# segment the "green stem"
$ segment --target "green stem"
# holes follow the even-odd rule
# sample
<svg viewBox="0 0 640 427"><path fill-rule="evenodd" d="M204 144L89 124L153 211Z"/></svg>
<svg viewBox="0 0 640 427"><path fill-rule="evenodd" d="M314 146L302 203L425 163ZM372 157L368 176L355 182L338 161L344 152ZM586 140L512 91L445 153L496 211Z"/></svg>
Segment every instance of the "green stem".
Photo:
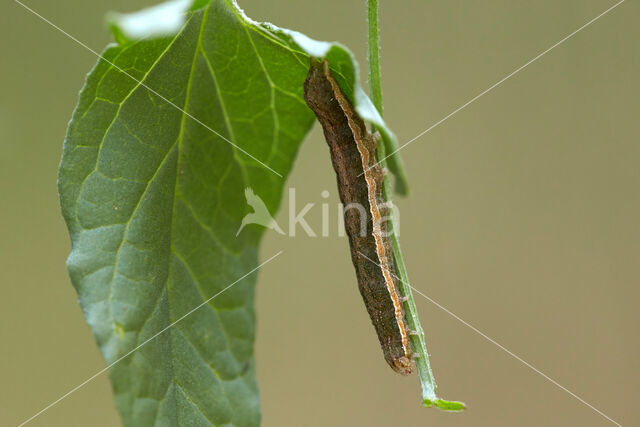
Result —
<svg viewBox="0 0 640 427"><path fill-rule="evenodd" d="M423 407L435 407L449 411L459 411L465 408L464 403L443 400L438 398L436 394L436 383L430 366L424 333L419 320L404 260L400 247L398 235L392 231L400 229L393 208L390 213L391 218L389 230L401 294L407 297L405 304L405 315L409 328L417 333L410 338L414 353L418 356L416 360L416 365L422 388ZM368 53L369 75L369 88L371 97L374 104L382 117L383 111L379 43L378 0L368 0ZM391 201L393 194L389 176L384 178L383 195L385 201ZM385 159L385 144L379 143L376 152L377 159ZM381 167L386 168L386 160L380 160Z"/></svg>
<svg viewBox="0 0 640 427"><path fill-rule="evenodd" d="M381 68L380 63L379 40L378 7L378 0L367 0L368 36L368 54L369 76L369 85L371 98L374 105L382 117L383 114L382 90L381 83Z"/></svg>

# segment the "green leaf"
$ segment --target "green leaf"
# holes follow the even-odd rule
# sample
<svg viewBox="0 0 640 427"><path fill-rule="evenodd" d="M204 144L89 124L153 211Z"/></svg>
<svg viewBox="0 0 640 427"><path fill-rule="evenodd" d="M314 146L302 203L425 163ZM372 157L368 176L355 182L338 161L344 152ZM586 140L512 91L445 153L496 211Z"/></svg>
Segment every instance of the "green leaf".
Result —
<svg viewBox="0 0 640 427"><path fill-rule="evenodd" d="M84 312L107 363L113 363L164 328L256 267L258 259L258 243L265 229L248 225L236 238L242 217L250 211L245 201L244 189L251 186L272 213L278 208L285 180L300 144L314 121L301 96L308 60L293 47L246 21L236 10L219 0L188 15L176 36L109 46L88 76L68 130L59 177L61 204L74 247L67 263ZM109 371L118 408L126 425L258 425L259 407L253 356L255 326L253 303L256 274L251 274L112 367ZM272 172L245 152L283 176Z"/></svg>
<svg viewBox="0 0 640 427"><path fill-rule="evenodd" d="M273 215L280 204L283 188L301 142L315 120L303 101L302 90L310 56L318 46L328 47L326 53L339 80L364 118L376 124L386 138L394 138L360 87L356 64L351 53L340 45L313 41L300 34L252 21L230 0L177 1L131 15L110 14L109 23L118 44L109 45L87 79L68 129L58 181L62 209L73 244L67 265L82 308L107 363L117 405L125 425L226 425L251 426L259 424L260 415L253 354L255 328L254 301L258 247L264 228L249 224L236 236L243 217L252 211L245 201L245 189L250 186Z"/></svg>

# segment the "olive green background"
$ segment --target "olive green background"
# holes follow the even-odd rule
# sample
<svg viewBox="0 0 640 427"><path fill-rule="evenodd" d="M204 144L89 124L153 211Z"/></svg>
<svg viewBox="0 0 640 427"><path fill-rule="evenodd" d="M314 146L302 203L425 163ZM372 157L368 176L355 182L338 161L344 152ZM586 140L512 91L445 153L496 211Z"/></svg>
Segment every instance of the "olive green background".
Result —
<svg viewBox="0 0 640 427"><path fill-rule="evenodd" d="M413 187L411 196L400 201L402 245L414 287L622 424L639 425L640 358L638 301L640 296L640 94L639 3L629 0L402 150ZM441 396L468 402L468 411L456 415L420 408L418 378L397 376L386 366L357 290L346 239L335 236L337 191L326 146L317 125L304 145L287 186L296 188L296 209L315 202L306 220L320 234L321 203L330 203L330 237L308 237L299 226L295 238L268 233L261 252L263 260L282 249L284 254L261 270L258 285L258 338L256 353L265 426L568 426L610 426L607 420L426 299L416 295ZM86 72L96 61L95 56L12 1L2 1L0 105L0 425L17 425L105 366L81 311L64 267L70 244L58 205L55 180L64 134ZM404 143L614 4L610 1L446 1L382 1L381 20L385 117ZM240 3L251 17L295 29L315 38L341 41L353 50L362 64L366 56L365 1L245 0ZM152 1L24 0L31 7L92 48L99 50L111 39L102 22L107 10L134 11ZM103 374L32 422L33 426L119 426L107 376ZM277 221L286 228L288 203L286 194ZM331 192L328 202L320 196L323 189Z"/></svg>

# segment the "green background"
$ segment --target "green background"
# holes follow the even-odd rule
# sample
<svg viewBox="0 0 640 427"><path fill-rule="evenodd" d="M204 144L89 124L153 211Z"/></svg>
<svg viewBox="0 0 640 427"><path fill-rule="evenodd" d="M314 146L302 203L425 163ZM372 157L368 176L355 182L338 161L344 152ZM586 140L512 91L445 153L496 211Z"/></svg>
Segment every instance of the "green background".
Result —
<svg viewBox="0 0 640 427"><path fill-rule="evenodd" d="M624 425L640 424L637 405L640 382L638 326L640 267L640 145L638 141L640 102L639 3L629 0L401 151L413 186L411 198L399 200L402 244L413 286ZM458 415L420 408L417 377L402 378L386 367L357 289L345 238L335 237L337 191L326 145L317 125L303 146L287 186L296 188L297 210L307 203L316 203L306 219L320 234L322 190L329 190L331 237L307 237L299 227L295 238L268 233L261 251L263 260L283 249L284 254L261 270L257 292L257 366L265 426L388 425L419 426L610 425L605 419L427 300L415 295L442 397L467 401L468 411ZM63 264L71 247L59 209L55 181L65 130L85 75L97 58L11 0L2 2L0 91L0 425L17 425L105 366L85 321ZM383 2L381 9L382 56L385 117L403 144L615 3L606 1L505 1L431 1ZM365 1L245 0L240 3L250 17L300 31L317 39L342 41L364 62L366 38ZM114 0L97 2L29 0L28 5L98 52L111 39L102 21L107 10L132 11L153 2ZM29 424L35 426L116 426L120 424L104 374ZM286 228L288 202L286 193L277 221Z"/></svg>

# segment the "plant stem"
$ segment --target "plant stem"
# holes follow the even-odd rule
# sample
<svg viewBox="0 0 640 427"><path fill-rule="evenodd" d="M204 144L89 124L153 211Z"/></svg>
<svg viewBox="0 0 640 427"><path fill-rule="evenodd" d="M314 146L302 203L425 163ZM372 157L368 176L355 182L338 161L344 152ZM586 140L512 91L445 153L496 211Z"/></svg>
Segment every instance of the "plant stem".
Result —
<svg viewBox="0 0 640 427"><path fill-rule="evenodd" d="M382 117L383 115L383 110L380 61L379 42L378 4L378 0L367 0L368 36L368 48L369 88L372 102Z"/></svg>
<svg viewBox="0 0 640 427"><path fill-rule="evenodd" d="M424 333L420 323L399 241L398 234L394 231L400 228L393 208L390 213L391 221L389 230L401 294L407 297L405 304L405 315L409 328L416 333L410 339L414 353L418 356L416 360L416 365L422 388L423 407L437 407L444 410L457 411L464 409L464 404L457 402L450 402L437 398L435 380L430 366ZM378 8L378 0L367 0L368 34L369 89L373 104L382 117L383 111L379 41ZM384 178L383 195L385 201L391 202L393 194L389 176ZM385 144L381 142L377 146L376 154L378 159L385 159ZM386 159L379 162L386 169Z"/></svg>

